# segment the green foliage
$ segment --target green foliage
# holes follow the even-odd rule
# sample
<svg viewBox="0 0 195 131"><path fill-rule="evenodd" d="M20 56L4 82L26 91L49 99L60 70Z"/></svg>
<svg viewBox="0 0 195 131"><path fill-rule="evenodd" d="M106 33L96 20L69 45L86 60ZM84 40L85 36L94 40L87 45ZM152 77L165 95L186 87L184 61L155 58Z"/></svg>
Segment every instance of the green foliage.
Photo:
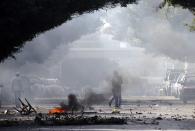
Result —
<svg viewBox="0 0 195 131"><path fill-rule="evenodd" d="M188 9L193 13L195 14L195 0L164 0L164 3L161 5L165 6L167 4L169 6L180 6L184 8ZM189 27L189 30L192 31L190 32L195 31L195 19L194 19L191 24L186 24L187 27Z"/></svg>
<svg viewBox="0 0 195 131"><path fill-rule="evenodd" d="M194 32L195 30L195 17L192 22L190 23L192 24L185 24L186 28L187 26L190 32Z"/></svg>
<svg viewBox="0 0 195 131"><path fill-rule="evenodd" d="M192 23L189 25L188 25L191 32L194 31L195 31L195 19L193 19Z"/></svg>
<svg viewBox="0 0 195 131"><path fill-rule="evenodd" d="M184 8L186 8L192 11L193 12L194 12L195 6L195 0L165 0L166 3L168 3L168 5L178 6L178 5Z"/></svg>
<svg viewBox="0 0 195 131"><path fill-rule="evenodd" d="M165 1L169 6L172 5L173 0L165 0Z"/></svg>

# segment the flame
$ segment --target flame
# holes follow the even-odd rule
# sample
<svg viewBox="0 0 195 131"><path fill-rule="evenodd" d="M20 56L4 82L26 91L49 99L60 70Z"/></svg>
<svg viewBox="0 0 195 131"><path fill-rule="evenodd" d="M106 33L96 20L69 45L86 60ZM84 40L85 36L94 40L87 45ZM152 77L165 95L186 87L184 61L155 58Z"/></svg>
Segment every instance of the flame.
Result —
<svg viewBox="0 0 195 131"><path fill-rule="evenodd" d="M66 110L59 107L49 110L49 115L56 114L62 114L66 112Z"/></svg>

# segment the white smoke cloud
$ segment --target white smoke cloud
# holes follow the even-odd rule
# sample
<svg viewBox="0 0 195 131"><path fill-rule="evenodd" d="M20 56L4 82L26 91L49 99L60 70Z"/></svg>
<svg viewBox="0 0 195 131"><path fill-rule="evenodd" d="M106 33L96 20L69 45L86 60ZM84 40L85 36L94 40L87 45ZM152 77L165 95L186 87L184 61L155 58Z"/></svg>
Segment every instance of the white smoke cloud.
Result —
<svg viewBox="0 0 195 131"><path fill-rule="evenodd" d="M35 74L43 76L49 76L53 75L51 68L55 68L58 62L62 61L63 56L67 54L69 46L70 43L78 39L82 36L92 32L96 31L98 27L103 23L99 19L99 13L97 12L96 11L95 15L89 14L85 14L81 16L83 17L77 17L72 20L67 22L56 28L49 31L43 33L39 35L31 41L26 42L25 46L22 48L20 52L16 54L16 60L10 59L6 60L3 64L2 62L0 69L1 73L0 77L2 78L1 81L6 81L14 76L15 72L20 72L24 74Z"/></svg>
<svg viewBox="0 0 195 131"><path fill-rule="evenodd" d="M177 60L183 60L187 57L187 61L193 62L195 61L194 54L195 45L193 44L195 40L195 33L189 31L185 24L191 23L194 16L191 12L186 9L182 9L181 7L165 7L162 9L158 9L159 4L163 1L160 0L142 0L136 5L132 4L125 8L119 8L114 11L110 11L106 19L110 23L114 37L114 39L125 41L132 45L140 46L146 49L147 52L159 55L163 55L171 58Z"/></svg>
<svg viewBox="0 0 195 131"><path fill-rule="evenodd" d="M127 72L136 76L135 80L146 82L141 77L154 76L161 76L162 78L165 70L165 57L169 57L174 60L183 60L186 56L189 61L194 61L193 52L195 48L193 42L195 39L193 32L189 32L185 24L191 22L193 15L187 10L176 7L177 8L172 7L160 9L156 8L163 0L143 0L136 4L131 4L126 7L117 7L106 11L104 10L100 10L91 14L85 14L71 20L52 30L39 35L34 39L26 44L19 54L18 52L15 60L7 60L5 63L1 64L0 71L1 72L0 77L3 82L11 78L18 71L24 74L35 75L45 77L69 77L64 74L62 76L62 67L68 59L75 58L80 60L76 67L77 69L79 67L79 63L84 66L86 65L93 66L90 62L82 63L82 59L98 59L101 67L101 71L109 70L111 72L107 66L114 63L118 63L112 67L117 69L118 65ZM86 70L85 75L87 78L87 74L91 74L94 72ZM139 87L140 82L137 82L135 87ZM69 68L70 72L75 70L75 68ZM86 83L89 79L85 78L83 83ZM127 76L130 80L131 75ZM129 82L132 84L133 87L133 82Z"/></svg>

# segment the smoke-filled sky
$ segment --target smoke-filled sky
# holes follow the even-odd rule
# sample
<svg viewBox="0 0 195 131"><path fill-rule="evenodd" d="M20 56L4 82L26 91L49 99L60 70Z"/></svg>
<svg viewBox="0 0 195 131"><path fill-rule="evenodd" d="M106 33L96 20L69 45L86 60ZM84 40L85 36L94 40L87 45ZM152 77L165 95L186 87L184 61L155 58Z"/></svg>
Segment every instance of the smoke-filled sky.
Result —
<svg viewBox="0 0 195 131"><path fill-rule="evenodd" d="M118 7L110 9L95 11L95 12L78 16L56 28L38 35L31 41L27 42L24 47L16 56L16 60L9 59L0 65L0 77L1 81L7 81L14 76L15 72L21 72L22 74L33 75L49 78L58 78L65 82L67 81L63 79L72 78L77 75L86 77L89 76L91 81L101 80L105 79L111 74L112 70L119 68L125 74L132 74L138 77L146 77L150 76L155 77L163 77L165 69L165 64L167 60L174 61L183 61L186 59L190 62L194 62L195 60L194 56L195 44L192 43L195 41L195 33L189 31L188 27L184 25L191 23L194 16L187 10L179 7L166 7L159 9L158 7L162 0L141 0L136 4L131 4L126 7ZM86 83L89 79L78 80L77 83ZM128 77L133 75L124 75ZM75 71L76 68L79 71Z"/></svg>

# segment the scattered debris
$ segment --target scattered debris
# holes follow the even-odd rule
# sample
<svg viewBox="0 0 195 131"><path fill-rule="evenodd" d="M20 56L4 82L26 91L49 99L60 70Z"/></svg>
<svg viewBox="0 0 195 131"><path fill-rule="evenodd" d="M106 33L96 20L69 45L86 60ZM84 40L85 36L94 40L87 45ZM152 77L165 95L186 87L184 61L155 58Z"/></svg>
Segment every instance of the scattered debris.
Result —
<svg viewBox="0 0 195 131"><path fill-rule="evenodd" d="M156 120L163 120L163 118L159 116L159 117L156 118Z"/></svg>
<svg viewBox="0 0 195 131"><path fill-rule="evenodd" d="M25 100L27 104L26 104L19 98L18 98L21 104L21 107L19 109L15 108L14 109L18 111L21 115L29 115L34 112L35 113L36 113L38 112L34 109L36 108L33 108L31 104L30 104L26 98L25 99Z"/></svg>
<svg viewBox="0 0 195 131"><path fill-rule="evenodd" d="M138 112L135 113L138 114L142 114L144 113Z"/></svg>
<svg viewBox="0 0 195 131"><path fill-rule="evenodd" d="M114 108L112 112L112 114L120 114L120 110L119 110L115 108Z"/></svg>
<svg viewBox="0 0 195 131"><path fill-rule="evenodd" d="M135 120L137 121L143 121L143 120L139 118L137 119Z"/></svg>
<svg viewBox="0 0 195 131"><path fill-rule="evenodd" d="M183 119L179 118L172 118L177 121L181 121Z"/></svg>
<svg viewBox="0 0 195 131"><path fill-rule="evenodd" d="M127 124L127 122L126 118L112 117L103 117L95 115L96 116L76 116L70 115L72 116L66 115L60 115L60 116L56 118L56 116L46 116L46 117L41 114L39 114L35 119L35 123L39 125L49 125L47 126L54 125L88 125L97 124L95 125L104 124Z"/></svg>
<svg viewBox="0 0 195 131"><path fill-rule="evenodd" d="M6 115L9 115L10 114L10 110L8 109L4 111L5 116Z"/></svg>
<svg viewBox="0 0 195 131"><path fill-rule="evenodd" d="M159 125L159 122L154 119L153 119L151 123L151 124L158 125Z"/></svg>
<svg viewBox="0 0 195 131"><path fill-rule="evenodd" d="M42 113L38 113L35 118L34 120L35 124L40 125L42 125L43 124L41 119L42 119L43 116Z"/></svg>

